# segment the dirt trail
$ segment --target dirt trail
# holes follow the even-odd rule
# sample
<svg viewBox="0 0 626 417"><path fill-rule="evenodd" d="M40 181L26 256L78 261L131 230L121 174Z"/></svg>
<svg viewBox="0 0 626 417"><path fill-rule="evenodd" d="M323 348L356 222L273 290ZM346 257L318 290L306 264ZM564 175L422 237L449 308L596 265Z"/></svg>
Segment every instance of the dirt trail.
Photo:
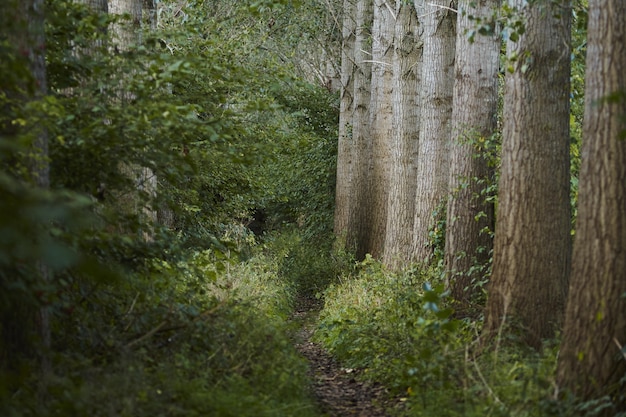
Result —
<svg viewBox="0 0 626 417"><path fill-rule="evenodd" d="M310 365L309 374L313 384L314 394L318 401L323 412L332 417L388 417L389 415L384 409L394 405L383 387L377 385L365 383L358 380L358 371L343 368L319 345L311 341L314 329L321 305L318 300L300 299L293 314L294 319L303 324L296 338L296 347L303 356L308 360Z"/></svg>

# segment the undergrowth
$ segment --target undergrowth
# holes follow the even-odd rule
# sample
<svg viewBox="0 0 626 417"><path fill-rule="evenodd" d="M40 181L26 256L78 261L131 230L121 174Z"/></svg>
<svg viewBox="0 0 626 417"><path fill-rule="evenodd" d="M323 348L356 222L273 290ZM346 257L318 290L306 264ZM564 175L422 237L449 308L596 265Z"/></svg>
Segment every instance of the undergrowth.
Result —
<svg viewBox="0 0 626 417"><path fill-rule="evenodd" d="M45 375L30 372L28 366L14 374L5 373L0 381L0 415L5 417L32 416L127 416L131 417L184 416L318 416L308 393L305 362L296 352L289 338L289 325L286 319L290 311L293 296L292 287L279 273L284 253L267 247L264 253L255 253L246 263L214 250L197 252L175 263L155 259L141 274L126 275L123 283L93 285L76 281L68 293L81 295L65 301L72 311L59 312L55 319L52 369Z"/></svg>
<svg viewBox="0 0 626 417"><path fill-rule="evenodd" d="M485 347L479 338L481 322L455 318L438 269L414 265L400 273L392 273L369 257L359 265L354 273L342 277L339 283L330 286L325 293L325 303L314 338L320 342L347 367L362 369L364 377L384 384L407 405L402 415L439 417L456 416L557 416L561 417L580 416L591 417L608 405L602 400L582 404L562 398L556 399L554 376L558 352L558 341L547 341L542 352L531 351L513 340L501 341L497 348Z"/></svg>

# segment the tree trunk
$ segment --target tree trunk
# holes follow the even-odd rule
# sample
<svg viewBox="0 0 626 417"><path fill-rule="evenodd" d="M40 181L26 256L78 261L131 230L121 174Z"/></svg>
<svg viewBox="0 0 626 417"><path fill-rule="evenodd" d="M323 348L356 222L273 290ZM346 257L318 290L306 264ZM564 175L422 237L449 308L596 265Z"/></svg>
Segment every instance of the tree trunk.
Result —
<svg viewBox="0 0 626 417"><path fill-rule="evenodd" d="M144 8L146 6L148 25L156 24L156 20L152 20L156 15L149 7L155 7L154 1L132 0L109 0L108 5L109 13L119 15L130 15L130 21L123 20L113 26L113 46L118 52L126 50L141 43L141 32ZM157 175L148 167L138 167L121 162L120 169L136 183L137 194L129 194L127 200L122 202L122 206L141 217L143 225L156 224L157 220L157 210L152 206L156 198L157 184ZM126 105L135 98L132 93L123 89L117 94L121 101ZM149 241L152 237L152 230L142 230L143 238Z"/></svg>
<svg viewBox="0 0 626 417"><path fill-rule="evenodd" d="M411 5L398 1L396 4L395 35L393 43L393 87L392 97L393 103L393 127L391 147L392 163L390 171L387 224L385 237L383 261L387 266L396 269L409 262L412 254L412 239L415 198L416 168L420 120L420 82L422 63L422 43L420 37L420 28L415 8Z"/></svg>
<svg viewBox="0 0 626 417"><path fill-rule="evenodd" d="M78 3L81 3L86 5L90 7L93 11L104 12L108 12L108 1L106 0L77 0Z"/></svg>
<svg viewBox="0 0 626 417"><path fill-rule="evenodd" d="M353 79L355 71L355 48L354 50L356 25L355 17L356 13L355 0L344 0L342 38L341 79L338 150L337 161L336 188L334 223L334 231L336 235L347 239L349 221L351 205L352 173L354 144L352 135L354 107L354 96ZM355 242L346 241L346 246L351 248Z"/></svg>
<svg viewBox="0 0 626 417"><path fill-rule="evenodd" d="M509 39L507 46L510 71L506 76L501 174L495 239L493 272L486 312L485 331L495 333L505 321L517 326L523 340L531 346L540 347L542 339L553 337L561 324L566 295L571 256L571 231L569 179L569 117L570 15L569 4L565 2L550 2L528 3L524 0L511 0L511 6L518 9L526 19L525 34L520 34L517 42Z"/></svg>
<svg viewBox="0 0 626 417"><path fill-rule="evenodd" d="M4 15L0 21L0 36L13 51L16 55L14 65L18 72L13 83L3 83L1 92L3 97L3 111L13 114L13 106L24 109L28 107L28 103L42 100L48 92L45 56L46 49L44 0L29 0L25 1L6 2L0 6L0 12ZM51 366L49 355L51 336L49 309L46 305L25 302L16 304L0 324L0 370L8 369L19 370L21 357L38 356L40 369L43 374L49 373ZM0 134L15 138L19 141L32 138L32 143L25 157L17 164L29 168L21 180L41 189L50 188L50 173L48 155L48 131L38 123L29 124L26 129L3 122L0 126ZM28 290L34 292L36 287L47 288L51 279L51 271L45 263L38 261L35 266L35 274ZM46 114L37 114L40 110L25 110L34 112L32 119L46 119Z"/></svg>
<svg viewBox="0 0 626 417"><path fill-rule="evenodd" d="M373 16L373 5L372 0L358 0L356 15L356 36L354 46L354 55L355 61L354 76L353 119L352 136L354 145L351 198L352 203L350 213L348 239L353 245L357 259L363 259L367 251L370 230L369 187L370 174L369 167L372 156L372 148L369 125L370 121L370 110L372 67L371 58L371 36L371 27Z"/></svg>
<svg viewBox="0 0 626 417"><path fill-rule="evenodd" d="M393 135L393 103L392 99L393 83L393 42L395 21L393 14L395 2L391 2L383 0L374 0L374 14L372 34L372 81L370 111L370 130L372 147L369 206L371 211L369 241L366 251L376 258L380 258L383 254L387 220L387 210L390 169L392 162L390 140Z"/></svg>
<svg viewBox="0 0 626 417"><path fill-rule="evenodd" d="M427 261L432 253L429 243L429 231L433 225L433 211L446 200L448 184L450 125L453 96L456 29L456 15L451 11L441 6L449 7L450 2L446 0L436 0L428 3L417 0L416 4L424 5L420 11L424 32L424 51L421 89L422 95L422 102L417 170L417 184L413 230L413 256L416 261Z"/></svg>
<svg viewBox="0 0 626 417"><path fill-rule="evenodd" d="M624 378L626 374L626 233L626 125L624 117L626 113L626 49L626 4L619 0L590 0L586 67L585 108L578 213L570 291L566 313L564 333L558 365L557 380L559 388L570 391L584 401L607 395L613 400L615 408L607 408L602 415L609 416L626 409Z"/></svg>
<svg viewBox="0 0 626 417"><path fill-rule="evenodd" d="M124 15L126 14L130 16L130 21L123 21L114 25L113 30L113 40L115 45L120 51L125 50L139 43L140 39L140 32L142 17L142 11L143 7L142 0L108 0L108 7L109 13L115 15Z"/></svg>
<svg viewBox="0 0 626 417"><path fill-rule="evenodd" d="M489 180L493 174L486 158L480 152L481 144L496 132L500 41L495 27L492 34L477 35L471 41L467 32L476 28L469 15L487 20L499 6L499 0L486 0L478 4L470 0L460 0L458 8L457 49L455 68L455 82L451 128L449 194L446 211L445 261L446 277L454 299L460 303L456 308L465 309L473 296L475 286L484 275L477 267L488 263L492 246L491 234L486 228L493 232L493 205L485 201L483 180Z"/></svg>

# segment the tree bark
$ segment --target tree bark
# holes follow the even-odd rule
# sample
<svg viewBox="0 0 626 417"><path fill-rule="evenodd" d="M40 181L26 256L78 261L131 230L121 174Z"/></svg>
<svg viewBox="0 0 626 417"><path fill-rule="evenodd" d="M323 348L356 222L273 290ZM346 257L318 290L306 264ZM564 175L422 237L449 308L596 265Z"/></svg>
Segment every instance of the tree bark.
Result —
<svg viewBox="0 0 626 417"><path fill-rule="evenodd" d="M421 30L415 9L412 5L397 1L395 13L395 34L393 42L393 90L392 94L393 108L391 147L392 162L390 171L387 221L384 248L383 263L394 269L398 269L410 261L412 253L412 240L417 170L417 154L419 138L420 114L420 83L422 63L422 43L420 35Z"/></svg>
<svg viewBox="0 0 626 417"><path fill-rule="evenodd" d="M433 224L433 211L446 200L448 185L450 125L453 95L456 30L456 15L451 11L441 6L449 7L450 1L438 0L431 2L424 2L417 0L416 4L423 4L421 12L424 31L424 51L422 79L422 102L417 170L417 186L413 230L413 258L419 262L427 261L432 253L429 243L429 232Z"/></svg>
<svg viewBox="0 0 626 417"><path fill-rule="evenodd" d="M602 415L609 416L626 409L626 398L623 378L626 374L626 318L626 178L626 77L626 4L619 0L590 0L586 66L585 106L578 212L572 272L562 345L558 363L557 382L561 389L570 391L582 400L596 399L608 394L616 408L607 408Z"/></svg>
<svg viewBox="0 0 626 417"><path fill-rule="evenodd" d="M370 197L369 189L370 173L369 167L372 156L372 146L369 127L370 119L371 82L372 76L371 49L371 28L373 16L373 0L358 0L356 14L356 36L354 46L354 57L355 61L354 76L353 118L352 137L354 145L351 198L352 203L350 213L348 239L353 245L357 259L363 259L368 250L370 215L369 201Z"/></svg>
<svg viewBox="0 0 626 417"><path fill-rule="evenodd" d="M469 31L474 30L476 23L469 16L487 20L499 6L500 0L485 0L479 3L468 0L460 0L458 8L457 48L455 67L455 79L451 131L449 185L449 196L446 210L445 261L446 277L454 299L458 302L457 309L465 309L473 297L475 286L485 274L476 267L488 263L492 247L493 217L493 205L487 202L483 193L485 180L490 181L493 173L485 156L480 154L480 146L495 133L497 121L498 81L500 42L497 29L492 27L493 33L475 36L472 41L469 37Z"/></svg>
<svg viewBox="0 0 626 417"><path fill-rule="evenodd" d="M141 231L145 240L152 240L152 233L149 226L157 223L157 210L152 206L156 198L157 186L157 174L150 168L145 166L141 167L126 164L122 162L119 168L135 182L137 190L135 195L129 194L129 198L122 202L122 206L141 217L144 225L149 227ZM155 15L150 8L155 6L154 1L132 0L109 0L108 5L109 13L117 15L130 15L130 21L123 20L113 25L112 32L114 49L119 52L126 50L141 43L141 31L143 19L144 6L146 11L149 25L156 24ZM131 93L123 89L117 93L121 101L126 105L136 98Z"/></svg>
<svg viewBox="0 0 626 417"><path fill-rule="evenodd" d="M383 257L387 219L387 210L390 170L392 162L390 139L393 135L393 103L392 99L393 83L393 56L394 18L393 14L395 3L383 0L375 0L372 36L372 81L370 111L370 130L372 145L372 157L370 163L370 200L368 205L370 209L370 229L367 251L375 258Z"/></svg>
<svg viewBox="0 0 626 417"><path fill-rule="evenodd" d="M543 339L553 337L561 325L566 296L571 257L571 238L569 158L569 118L570 8L567 2L550 2L528 3L524 0L512 0L511 6L518 9L526 20L525 33L519 35L518 42L508 39L507 54L511 71L506 74L501 174L494 251L494 263L486 310L485 331L495 333L505 321L518 327L521 337L527 344L539 348Z"/></svg>
<svg viewBox="0 0 626 417"><path fill-rule="evenodd" d="M351 205L352 173L354 144L352 132L353 127L354 101L354 89L353 85L355 68L355 51L354 47L356 26L355 17L356 13L355 0L344 0L342 38L341 80L338 148L337 163L335 207L334 220L334 233L338 236L346 238L346 244L350 249L355 242L349 242L347 236Z"/></svg>

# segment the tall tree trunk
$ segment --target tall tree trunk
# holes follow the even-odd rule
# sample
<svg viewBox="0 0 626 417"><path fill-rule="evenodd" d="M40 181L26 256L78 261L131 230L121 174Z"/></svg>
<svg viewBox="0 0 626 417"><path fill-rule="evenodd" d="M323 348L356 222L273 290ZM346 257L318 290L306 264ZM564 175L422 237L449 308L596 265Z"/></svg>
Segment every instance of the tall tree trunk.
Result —
<svg viewBox="0 0 626 417"><path fill-rule="evenodd" d="M419 136L420 116L420 81L422 65L422 43L420 37L420 28L415 7L398 0L395 12L395 36L393 42L393 90L392 94L393 108L393 127L391 147L392 162L390 171L387 219L383 260L386 265L396 269L409 262L412 254L412 240L417 169L416 165Z"/></svg>
<svg viewBox="0 0 626 417"><path fill-rule="evenodd" d="M525 31L516 43L509 38L507 46L508 64L512 67L506 76L501 174L494 251L494 262L486 313L485 331L495 333L505 321L518 326L522 338L531 346L540 347L542 339L554 336L562 321L571 259L571 231L569 179L569 121L570 11L568 2L537 2L529 3L524 0L511 0L511 6L518 9L526 19Z"/></svg>
<svg viewBox="0 0 626 417"><path fill-rule="evenodd" d="M43 98L48 92L45 57L45 11L44 0L32 0L32 8L29 12L29 32L32 37L30 41L31 69L36 85L35 98ZM50 167L48 157L48 133L46 129L40 127L35 141L33 145L36 157L31 170L39 187L47 189L50 185ZM41 358L41 367L43 374L51 373L51 361L48 352L51 346L50 309L46 304L39 308L39 333L42 345ZM43 282L50 282L52 273L49 267L40 261L37 269Z"/></svg>
<svg viewBox="0 0 626 417"><path fill-rule="evenodd" d="M146 7L149 25L153 24L152 19L157 15L149 8L155 6L155 2L148 0L109 0L108 5L109 13L117 15L130 15L130 21L120 21L112 27L114 48L118 51L124 51L141 43L141 32L144 7ZM157 210L152 206L156 198L157 182L157 175L148 167L139 167L122 163L119 168L135 182L137 189L137 194L129 194L127 199L121 203L127 209L141 217L144 225L157 223ZM132 93L122 89L118 94L122 102L127 105L135 98ZM151 240L152 230L143 230L143 235L146 240Z"/></svg>
<svg viewBox="0 0 626 417"><path fill-rule="evenodd" d="M351 205L352 175L354 144L352 131L353 127L354 98L355 49L356 11L355 0L344 0L342 37L341 80L338 149L337 162L336 187L334 222L334 231L337 236L347 238ZM354 242L346 241L348 247L353 247Z"/></svg>
<svg viewBox="0 0 626 417"><path fill-rule="evenodd" d="M422 95L422 102L417 170L417 184L413 230L413 258L418 261L427 261L433 251L428 246L430 228L433 224L433 213L439 204L444 202L447 195L448 183L450 124L453 95L456 30L456 15L447 8L450 4L449 0L435 0L431 2L416 0L416 5L422 6L420 12L424 30L424 51L421 89Z"/></svg>
<svg viewBox="0 0 626 417"><path fill-rule="evenodd" d="M500 41L495 27L493 33L469 38L469 31L475 29L476 22L470 19L470 15L480 19L488 19L499 6L500 0L485 0L479 3L469 0L460 0L458 8L457 47L455 66L455 77L451 132L449 184L449 197L446 211L445 262L446 274L453 297L460 304L457 308L464 309L472 298L473 287L482 275L474 266L487 264L492 246L492 239L486 228L493 230L493 205L486 202L481 181L492 177L492 170L479 150L482 141L491 137L496 130Z"/></svg>
<svg viewBox="0 0 626 417"><path fill-rule="evenodd" d="M354 246L357 259L365 258L370 231L369 222L370 211L369 204L370 195L369 190L370 173L369 168L372 155L372 147L370 133L370 111L372 67L371 58L371 28L373 16L373 0L358 0L356 14L356 36L354 46L354 53L355 63L354 78L353 119L352 136L354 144L351 199L352 203L350 213L348 239Z"/></svg>
<svg viewBox="0 0 626 417"><path fill-rule="evenodd" d="M12 106L26 108L29 102L42 100L48 92L45 56L46 49L44 0L29 0L27 1L9 1L0 5L0 11L3 15L0 21L0 36L9 46L15 48L7 55L14 54L17 73L13 83L2 83L3 106L2 111L12 114ZM34 303L16 303L0 325L0 370L20 368L20 357L29 356L38 356L41 371L44 375L50 371L49 349L51 344L51 335L49 309L46 305L38 306ZM5 118L0 126L0 135L11 137L27 137L33 141L19 164L29 169L22 180L42 189L49 189L50 179L48 152L48 131L39 123L30 123L24 131L19 125L13 127ZM36 263L32 286L27 290L34 291L37 286L46 288L51 278L51 271L45 263L40 261ZM37 111L31 118L43 120L48 116Z"/></svg>
<svg viewBox="0 0 626 417"><path fill-rule="evenodd" d="M44 0L32 0L29 4L28 15L29 51L31 72L35 83L34 99L40 99L48 93L45 57L45 11ZM39 126L36 138L33 144L33 152L34 156L32 160L31 171L37 186L46 189L50 187L50 169L48 157L48 131L44 128ZM48 351L51 345L50 312L48 306L45 305L39 308L38 317L38 329L41 342L41 369L44 374L51 372L51 363ZM37 267L42 281L48 283L51 279L51 270L43 262L39 262Z"/></svg>
<svg viewBox="0 0 626 417"><path fill-rule="evenodd" d="M392 99L393 83L393 42L395 22L393 13L395 1L374 0L374 14L372 34L372 80L370 114L370 131L372 143L372 148L369 207L371 211L369 241L366 251L376 258L380 258L383 254L387 220L387 210L390 170L392 159L390 141L393 135L393 103Z"/></svg>
<svg viewBox="0 0 626 417"><path fill-rule="evenodd" d="M620 0L590 0L586 66L585 108L578 212L572 272L562 345L558 363L557 382L561 389L569 390L583 400L595 399L608 394L616 408L606 408L603 415L609 416L626 409L624 378L626 374L626 230L626 80L626 3Z"/></svg>

